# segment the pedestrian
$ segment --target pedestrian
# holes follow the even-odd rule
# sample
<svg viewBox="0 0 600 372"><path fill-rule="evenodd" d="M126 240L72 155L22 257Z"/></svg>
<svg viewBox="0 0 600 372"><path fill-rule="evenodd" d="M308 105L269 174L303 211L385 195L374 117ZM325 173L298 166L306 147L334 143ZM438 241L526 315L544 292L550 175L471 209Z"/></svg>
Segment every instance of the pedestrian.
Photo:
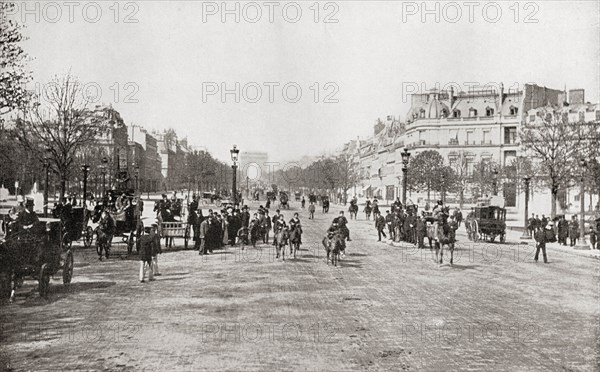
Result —
<svg viewBox="0 0 600 372"><path fill-rule="evenodd" d="M378 213L376 214L375 215L375 226L378 232L378 241L381 241L381 237L387 238L387 237L384 231L386 224L385 218L379 213Z"/></svg>
<svg viewBox="0 0 600 372"><path fill-rule="evenodd" d="M305 208L305 204L306 202L304 196L302 196L301 203L301 208L303 209Z"/></svg>
<svg viewBox="0 0 600 372"><path fill-rule="evenodd" d="M553 224L551 221L550 223L546 225L542 228L538 229L534 236L536 241L536 252L534 257L534 261L537 262L539 257L540 249L543 255L544 263L548 263L546 249L546 242L555 242L556 238L554 233Z"/></svg>
<svg viewBox="0 0 600 372"><path fill-rule="evenodd" d="M598 235L597 226L597 222L592 222L590 228L590 246L592 250L596 249L597 239L597 233Z"/></svg>
<svg viewBox="0 0 600 372"><path fill-rule="evenodd" d="M316 207L315 208L314 202L311 201L309 206L308 209L309 215L309 219L314 219L314 215Z"/></svg>
<svg viewBox="0 0 600 372"><path fill-rule="evenodd" d="M154 281L153 268L153 251L155 251L156 240L154 235L152 226L147 226L144 230L145 234L140 237L137 243L138 244L140 264L139 273L139 279L141 283L144 283L145 281L146 272L148 272L148 277L149 281Z"/></svg>
<svg viewBox="0 0 600 372"><path fill-rule="evenodd" d="M372 211L374 215L380 215L380 212L378 204L378 200L376 199L374 199L373 202Z"/></svg>
<svg viewBox="0 0 600 372"><path fill-rule="evenodd" d="M528 224L527 227L529 232L529 236L532 237L534 236L534 232L536 229L536 222L535 215L533 212L531 216L528 220Z"/></svg>
<svg viewBox="0 0 600 372"><path fill-rule="evenodd" d="M558 221L558 243L566 246L567 244L567 239L569 231L569 224L566 220L564 215L562 215Z"/></svg>
<svg viewBox="0 0 600 372"><path fill-rule="evenodd" d="M160 238L156 232L158 228L158 224L151 224L150 236L154 239L154 243L152 253L152 272L154 276L160 276L161 274L159 270L158 261L158 255L162 253Z"/></svg>
<svg viewBox="0 0 600 372"><path fill-rule="evenodd" d="M393 225L394 219L393 215L391 214L389 210L387 210L385 219L388 232L388 233L390 240L393 240L394 239L393 235L394 231L393 229L394 229Z"/></svg>
<svg viewBox="0 0 600 372"><path fill-rule="evenodd" d="M207 244L207 239L209 236L209 219L207 218L202 221L199 226L198 237L198 239L196 243L198 245L199 251L199 255L203 255L208 253L207 250L208 245Z"/></svg>
<svg viewBox="0 0 600 372"><path fill-rule="evenodd" d="M569 224L569 232L570 246L572 247L576 245L577 244L577 240L579 237L579 223L577 220L577 215L573 215L571 220Z"/></svg>
<svg viewBox="0 0 600 372"><path fill-rule="evenodd" d="M418 248L425 248L424 245L424 238L427 234L427 227L424 221L421 217L422 216L418 216L417 219L417 226L416 224L417 234Z"/></svg>

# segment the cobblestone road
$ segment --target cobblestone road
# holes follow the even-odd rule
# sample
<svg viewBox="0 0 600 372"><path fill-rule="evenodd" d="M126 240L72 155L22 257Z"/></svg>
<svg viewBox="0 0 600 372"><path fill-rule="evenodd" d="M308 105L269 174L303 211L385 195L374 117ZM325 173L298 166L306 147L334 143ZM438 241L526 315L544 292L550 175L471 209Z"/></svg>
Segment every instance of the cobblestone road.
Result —
<svg viewBox="0 0 600 372"><path fill-rule="evenodd" d="M318 212L315 220L308 220L306 211L300 211L305 231L303 249L296 260L276 261L270 245L244 251L232 247L203 258L190 250L169 250L160 257L161 276L154 282L140 283L137 279L138 260L115 257L100 263L92 250L77 250L73 283L64 287L58 277L52 283L50 295L45 300L34 293L35 282L27 281L14 304L0 305L1 337L0 362L3 368L17 370L139 370L240 371L301 370L324 371L377 370L396 371L501 370L506 371L599 370L599 260L564 250L549 250L549 264L532 262L533 250L515 243L497 244L469 243L462 231L454 266L434 264L429 250L418 250L410 246L376 242L375 229L363 216L349 224L354 241L349 243L348 255L337 269L325 264L320 239L337 210L335 206L327 216Z"/></svg>

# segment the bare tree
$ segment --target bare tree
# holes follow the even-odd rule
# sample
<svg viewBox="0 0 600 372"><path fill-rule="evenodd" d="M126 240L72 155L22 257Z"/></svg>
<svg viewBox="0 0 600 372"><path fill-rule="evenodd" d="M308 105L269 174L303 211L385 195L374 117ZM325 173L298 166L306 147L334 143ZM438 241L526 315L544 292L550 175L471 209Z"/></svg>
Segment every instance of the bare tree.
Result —
<svg viewBox="0 0 600 372"><path fill-rule="evenodd" d="M50 165L59 176L61 187L61 197L65 195L66 183L75 167L78 152L97 141L97 138L108 130L108 122L88 109L79 81L71 76L67 75L61 78L56 77L48 84L44 95L25 111L25 118L18 118L15 126L17 137L20 143L41 162L47 156L50 161Z"/></svg>
<svg viewBox="0 0 600 372"><path fill-rule="evenodd" d="M542 178L550 189L552 197L551 208L551 217L555 218L559 189L568 187L571 180L572 170L578 156L577 152L581 141L578 126L568 122L568 115L562 115L551 108L541 111L541 115L537 116L535 121L522 126L520 136L522 145L525 151L532 155L539 164Z"/></svg>

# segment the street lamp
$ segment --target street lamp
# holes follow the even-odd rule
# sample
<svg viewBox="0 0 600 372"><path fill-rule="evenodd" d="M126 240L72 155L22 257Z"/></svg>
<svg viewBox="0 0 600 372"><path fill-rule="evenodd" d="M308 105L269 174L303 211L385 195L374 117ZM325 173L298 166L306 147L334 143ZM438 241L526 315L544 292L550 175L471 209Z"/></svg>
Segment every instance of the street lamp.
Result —
<svg viewBox="0 0 600 372"><path fill-rule="evenodd" d="M497 179L498 171L497 167L494 166L492 170L493 176L493 195L496 196L498 195L498 190Z"/></svg>
<svg viewBox="0 0 600 372"><path fill-rule="evenodd" d="M135 194L137 195L139 192L139 177L140 169L138 165L137 164L134 166L135 184Z"/></svg>
<svg viewBox="0 0 600 372"><path fill-rule="evenodd" d="M103 198L106 194L106 179L107 167L108 159L107 157L103 157L102 160L101 171L103 178L102 185L104 186L102 187L103 193Z"/></svg>
<svg viewBox="0 0 600 372"><path fill-rule="evenodd" d="M524 219L524 231L521 237L522 240L532 239L531 238L530 234L529 236L528 225L528 217L529 191L530 182L531 178L529 177L524 177L523 179L525 186L525 198Z"/></svg>
<svg viewBox="0 0 600 372"><path fill-rule="evenodd" d="M237 164L239 153L239 149L237 149L236 145L233 145L233 148L230 150L232 162L233 162L232 166L233 172L232 181L233 203L235 206L237 203L237 191L236 182Z"/></svg>
<svg viewBox="0 0 600 372"><path fill-rule="evenodd" d="M407 174L410 155L407 148L404 148L404 150L401 154L402 162L403 166L402 170L403 174L403 205L406 205L407 193Z"/></svg>
<svg viewBox="0 0 600 372"><path fill-rule="evenodd" d="M579 165L580 165L582 173L581 174L581 179L580 188L581 186L580 195L580 237L578 247L581 248L588 248L585 239L585 200L584 196L585 186L585 174L587 165L587 161L584 159L580 159Z"/></svg>
<svg viewBox="0 0 600 372"><path fill-rule="evenodd" d="M441 196L442 204L445 204L445 175L443 172L441 175Z"/></svg>
<svg viewBox="0 0 600 372"><path fill-rule="evenodd" d="M86 164L85 164L81 166L81 169L83 173L83 204L85 207L85 204L87 196L87 181L88 175L90 168L90 166Z"/></svg>

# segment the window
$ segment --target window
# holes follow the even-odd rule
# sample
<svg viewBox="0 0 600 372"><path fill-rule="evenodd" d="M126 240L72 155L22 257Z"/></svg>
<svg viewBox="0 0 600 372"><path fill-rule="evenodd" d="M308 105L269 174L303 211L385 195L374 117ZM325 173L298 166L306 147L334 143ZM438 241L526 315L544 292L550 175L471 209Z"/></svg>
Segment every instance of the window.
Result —
<svg viewBox="0 0 600 372"><path fill-rule="evenodd" d="M510 115L514 116L518 114L518 108L513 106L511 106L510 109Z"/></svg>
<svg viewBox="0 0 600 372"><path fill-rule="evenodd" d="M441 113L441 118L447 118L448 116L448 111L445 109L443 109Z"/></svg>
<svg viewBox="0 0 600 372"><path fill-rule="evenodd" d="M471 144L471 143L473 139L473 132L474 131L470 130L466 132L466 144Z"/></svg>
<svg viewBox="0 0 600 372"><path fill-rule="evenodd" d="M596 116L596 121L600 121L600 110L596 110L595 112Z"/></svg>
<svg viewBox="0 0 600 372"><path fill-rule="evenodd" d="M517 131L516 127L506 127L508 128L504 128L504 144L516 144L517 140Z"/></svg>
<svg viewBox="0 0 600 372"><path fill-rule="evenodd" d="M420 113L419 117L421 118L425 118L425 110L421 109L419 115Z"/></svg>
<svg viewBox="0 0 600 372"><path fill-rule="evenodd" d="M469 111L469 117L476 117L477 115L477 110L473 108L470 108Z"/></svg>
<svg viewBox="0 0 600 372"><path fill-rule="evenodd" d="M581 111L579 113L579 120L580 122L584 122L585 120L585 112Z"/></svg>
<svg viewBox="0 0 600 372"><path fill-rule="evenodd" d="M461 116L461 111L459 110L454 110L453 113L453 117L456 118L460 118ZM598 113L599 112L600 112L599 110L598 112L597 110L597 115Z"/></svg>
<svg viewBox="0 0 600 372"><path fill-rule="evenodd" d="M489 117L494 115L494 109L489 107L487 108L486 109L486 116Z"/></svg>
<svg viewBox="0 0 600 372"><path fill-rule="evenodd" d="M490 131L488 130L484 130L482 136L482 144L486 144L490 142L491 142L490 137Z"/></svg>
<svg viewBox="0 0 600 372"><path fill-rule="evenodd" d="M529 121L532 123L536 121L536 115L530 115Z"/></svg>

